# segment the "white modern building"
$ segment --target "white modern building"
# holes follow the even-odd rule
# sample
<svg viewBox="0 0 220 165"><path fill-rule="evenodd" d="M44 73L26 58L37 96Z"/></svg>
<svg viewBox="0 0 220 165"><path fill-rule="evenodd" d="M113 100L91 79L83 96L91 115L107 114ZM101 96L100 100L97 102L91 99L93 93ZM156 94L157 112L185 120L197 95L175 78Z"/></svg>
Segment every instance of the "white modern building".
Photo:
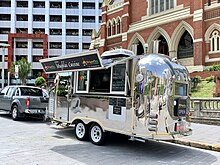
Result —
<svg viewBox="0 0 220 165"><path fill-rule="evenodd" d="M89 49L91 38L92 30L95 29L98 31L101 20L101 12L102 0L0 0L0 43L5 43L11 45L9 48L5 50L5 76L7 76L7 70L11 65L12 61L18 60L24 57L30 62L32 63L32 76L35 77L39 76L42 72L42 68L39 62L39 59L64 55L80 52ZM2 58L2 51L0 50L1 60ZM2 70L2 63L0 67Z"/></svg>

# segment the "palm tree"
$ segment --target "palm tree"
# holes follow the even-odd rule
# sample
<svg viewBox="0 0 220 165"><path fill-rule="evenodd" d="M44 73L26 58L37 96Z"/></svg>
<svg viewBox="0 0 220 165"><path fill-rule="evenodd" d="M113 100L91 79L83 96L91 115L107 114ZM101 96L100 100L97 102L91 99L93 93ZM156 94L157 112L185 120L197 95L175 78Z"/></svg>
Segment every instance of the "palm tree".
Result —
<svg viewBox="0 0 220 165"><path fill-rule="evenodd" d="M29 73L30 75L31 67L31 63L28 63L26 59L24 58L23 58L20 60L12 63L12 65L10 69L10 71L13 75L15 72L15 65L18 65L19 70L18 75L18 76L21 81L22 86L23 85L26 85L26 81L28 77Z"/></svg>

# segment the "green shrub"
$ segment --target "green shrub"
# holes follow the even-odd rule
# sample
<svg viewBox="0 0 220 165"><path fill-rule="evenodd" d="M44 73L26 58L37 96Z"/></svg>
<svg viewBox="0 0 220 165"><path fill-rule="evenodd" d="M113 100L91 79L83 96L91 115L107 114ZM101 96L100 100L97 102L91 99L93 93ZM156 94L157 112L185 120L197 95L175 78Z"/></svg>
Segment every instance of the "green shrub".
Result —
<svg viewBox="0 0 220 165"><path fill-rule="evenodd" d="M41 76L37 78L36 78L35 82L35 86L40 86L38 87L45 86L46 86L46 80Z"/></svg>
<svg viewBox="0 0 220 165"><path fill-rule="evenodd" d="M216 64L218 65L213 65L208 67L207 70L210 71L219 71L220 69L220 64Z"/></svg>
<svg viewBox="0 0 220 165"><path fill-rule="evenodd" d="M214 82L215 77L214 76L210 76L205 79L207 82Z"/></svg>
<svg viewBox="0 0 220 165"><path fill-rule="evenodd" d="M201 81L201 76L198 76L198 75L194 77L194 82L196 83L200 83Z"/></svg>
<svg viewBox="0 0 220 165"><path fill-rule="evenodd" d="M192 78L192 88L196 88L199 83L201 83L201 76L197 76L199 75L195 76L196 77Z"/></svg>

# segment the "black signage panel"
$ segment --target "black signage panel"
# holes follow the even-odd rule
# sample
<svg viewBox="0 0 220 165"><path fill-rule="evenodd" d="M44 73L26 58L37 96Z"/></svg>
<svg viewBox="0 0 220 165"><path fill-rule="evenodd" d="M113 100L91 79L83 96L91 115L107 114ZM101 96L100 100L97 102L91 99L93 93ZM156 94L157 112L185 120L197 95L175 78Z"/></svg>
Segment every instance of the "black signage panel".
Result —
<svg viewBox="0 0 220 165"><path fill-rule="evenodd" d="M97 53L93 53L95 54L91 54L79 56L67 58L54 60L53 61L49 61L41 62L44 69L46 73L54 72L65 71L69 71L79 69L86 69L93 68L102 67L100 60Z"/></svg>
<svg viewBox="0 0 220 165"><path fill-rule="evenodd" d="M122 110L120 106L113 106L113 114L118 115L122 115Z"/></svg>
<svg viewBox="0 0 220 165"><path fill-rule="evenodd" d="M187 106L187 100L183 100L181 98L178 103L178 116L186 116Z"/></svg>
<svg viewBox="0 0 220 165"><path fill-rule="evenodd" d="M115 106L126 107L126 99L124 98L109 98L109 105Z"/></svg>
<svg viewBox="0 0 220 165"><path fill-rule="evenodd" d="M112 91L125 91L125 78L126 64L117 64L119 65L115 65L113 68L112 86Z"/></svg>

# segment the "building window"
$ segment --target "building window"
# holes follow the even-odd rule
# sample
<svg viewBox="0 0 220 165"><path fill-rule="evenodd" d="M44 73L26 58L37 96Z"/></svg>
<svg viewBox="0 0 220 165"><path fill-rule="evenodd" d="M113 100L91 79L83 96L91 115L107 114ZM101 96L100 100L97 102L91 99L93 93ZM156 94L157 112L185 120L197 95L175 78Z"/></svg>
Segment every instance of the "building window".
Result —
<svg viewBox="0 0 220 165"><path fill-rule="evenodd" d="M39 1L41 2L35 1L37 2L33 2L33 7L36 8L45 8L45 2Z"/></svg>
<svg viewBox="0 0 220 165"><path fill-rule="evenodd" d="M11 1L0 1L0 7L11 7Z"/></svg>
<svg viewBox="0 0 220 165"><path fill-rule="evenodd" d="M83 49L89 49L90 47L90 43L83 43L82 46Z"/></svg>
<svg viewBox="0 0 220 165"><path fill-rule="evenodd" d="M50 42L50 49L62 49L62 43L60 42Z"/></svg>
<svg viewBox="0 0 220 165"><path fill-rule="evenodd" d="M99 9L102 9L102 3L99 3Z"/></svg>
<svg viewBox="0 0 220 165"><path fill-rule="evenodd" d="M17 7L22 7L27 8L28 6L28 1L17 1Z"/></svg>
<svg viewBox="0 0 220 165"><path fill-rule="evenodd" d="M62 35L62 29L50 29L50 35Z"/></svg>
<svg viewBox="0 0 220 165"><path fill-rule="evenodd" d="M79 49L79 44L77 43L66 43L66 49Z"/></svg>
<svg viewBox="0 0 220 165"><path fill-rule="evenodd" d="M69 36L78 36L79 34L79 30L77 29L66 29L66 35Z"/></svg>
<svg viewBox="0 0 220 165"><path fill-rule="evenodd" d="M83 36L91 36L92 34L92 29L83 29L82 32Z"/></svg>
<svg viewBox="0 0 220 165"><path fill-rule="evenodd" d="M23 58L27 60L27 55L17 55L15 56L16 60L17 61L21 60Z"/></svg>
<svg viewBox="0 0 220 165"><path fill-rule="evenodd" d="M36 77L42 76L43 70L41 69L32 69L32 74L33 78L38 78Z"/></svg>
<svg viewBox="0 0 220 165"><path fill-rule="evenodd" d="M117 25L117 34L120 34L121 32L121 24L120 20L118 20Z"/></svg>
<svg viewBox="0 0 220 165"><path fill-rule="evenodd" d="M17 21L28 21L28 15L23 15L17 14L16 17L17 17Z"/></svg>
<svg viewBox="0 0 220 165"><path fill-rule="evenodd" d="M33 33L36 34L45 34L45 29L41 28L33 28Z"/></svg>
<svg viewBox="0 0 220 165"><path fill-rule="evenodd" d="M210 37L211 42L210 47L211 52L219 52L220 50L220 39L219 32L218 31L214 31L212 34L211 39Z"/></svg>
<svg viewBox="0 0 220 165"><path fill-rule="evenodd" d="M6 34L10 33L10 28L0 28L0 34Z"/></svg>
<svg viewBox="0 0 220 165"><path fill-rule="evenodd" d="M33 15L33 21L37 21L44 22L45 20L45 15Z"/></svg>
<svg viewBox="0 0 220 165"><path fill-rule="evenodd" d="M174 0L150 0L150 15L156 14L157 13L162 12L166 10L168 10L174 8Z"/></svg>
<svg viewBox="0 0 220 165"><path fill-rule="evenodd" d="M188 32L189 31L185 31L180 40L178 47L177 58L179 59L193 57L193 50L194 52L193 44L193 40L191 36Z"/></svg>
<svg viewBox="0 0 220 165"><path fill-rule="evenodd" d="M66 16L66 22L79 22L79 16Z"/></svg>
<svg viewBox="0 0 220 165"><path fill-rule="evenodd" d="M4 61L7 62L8 62L8 56L7 55L3 56L5 57ZM2 62L2 56L0 56L0 62Z"/></svg>
<svg viewBox="0 0 220 165"><path fill-rule="evenodd" d="M11 15L9 14L1 14L0 16L0 20L3 21L10 21L11 19Z"/></svg>
<svg viewBox="0 0 220 165"><path fill-rule="evenodd" d="M85 9L95 9L95 3L84 2L82 5L82 8Z"/></svg>
<svg viewBox="0 0 220 165"><path fill-rule="evenodd" d="M50 21L53 22L62 22L62 16L60 15L50 15Z"/></svg>
<svg viewBox="0 0 220 165"><path fill-rule="evenodd" d="M102 21L102 16L99 16L99 23L103 22Z"/></svg>
<svg viewBox="0 0 220 165"><path fill-rule="evenodd" d="M62 8L62 2L50 2L50 8Z"/></svg>
<svg viewBox="0 0 220 165"><path fill-rule="evenodd" d="M112 28L112 35L115 35L116 33L116 24L114 20L113 19Z"/></svg>
<svg viewBox="0 0 220 165"><path fill-rule="evenodd" d="M33 62L39 62L39 60L43 59L43 56L33 56Z"/></svg>
<svg viewBox="0 0 220 165"><path fill-rule="evenodd" d="M16 48L28 48L28 42L16 42Z"/></svg>
<svg viewBox="0 0 220 165"><path fill-rule="evenodd" d="M82 22L95 23L95 16L83 16L82 20L84 21Z"/></svg>
<svg viewBox="0 0 220 165"><path fill-rule="evenodd" d="M112 26L110 21L108 21L107 26L107 36L111 36L112 34Z"/></svg>
<svg viewBox="0 0 220 165"><path fill-rule="evenodd" d="M79 7L79 3L77 2L66 2L66 8L69 9L78 9Z"/></svg>
<svg viewBox="0 0 220 165"><path fill-rule="evenodd" d="M33 42L33 48L42 49L43 47L43 42Z"/></svg>
<svg viewBox="0 0 220 165"><path fill-rule="evenodd" d="M28 32L28 28L16 28L16 33L18 33L27 34Z"/></svg>

